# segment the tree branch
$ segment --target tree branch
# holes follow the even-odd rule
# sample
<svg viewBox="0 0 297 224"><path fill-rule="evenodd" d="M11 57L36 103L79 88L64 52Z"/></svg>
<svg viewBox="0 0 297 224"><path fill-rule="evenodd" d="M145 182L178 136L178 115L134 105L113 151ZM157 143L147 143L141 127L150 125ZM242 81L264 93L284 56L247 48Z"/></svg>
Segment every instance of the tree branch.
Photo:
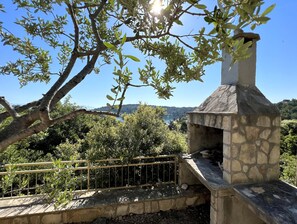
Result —
<svg viewBox="0 0 297 224"><path fill-rule="evenodd" d="M103 9L106 4L107 0L102 0L94 14L93 13L94 18L98 16L99 14ZM90 8L90 5L89 6Z"/></svg>
<svg viewBox="0 0 297 224"><path fill-rule="evenodd" d="M127 85L129 86L138 88L143 87L148 87L151 85L145 84L140 85L128 83Z"/></svg>
<svg viewBox="0 0 297 224"><path fill-rule="evenodd" d="M0 135L0 153L4 151L8 146L20 140L45 130L49 127L55 124L71 119L76 116L80 114L102 115L105 115L117 117L117 114L111 112L103 111L90 111L83 109L79 109L63 116L52 120L47 123L44 123L40 122L31 126L30 127L31 123L26 122L26 117L22 118L17 118L21 120L19 121L21 122L16 122L12 124L8 127L10 131L4 130L5 135L1 135L1 132ZM16 128L17 126L17 130L16 132Z"/></svg>
<svg viewBox="0 0 297 224"><path fill-rule="evenodd" d="M13 132L15 133L8 137L0 140L0 152L1 153L10 145L16 142L32 135L38 133L47 129L48 127L47 125L42 123L38 123L28 128L26 128L21 131Z"/></svg>
<svg viewBox="0 0 297 224"><path fill-rule="evenodd" d="M51 119L49 114L50 108L54 107L57 101L54 103L52 103L52 100L60 87L61 87L68 77L72 70L76 62L77 57L78 57L76 53L79 46L79 30L77 22L75 18L74 12L72 7L70 4L66 4L69 10L70 16L71 16L75 34L74 37L74 47L72 53L72 54L66 67L64 71L59 78L50 89L44 96L41 103L40 108L40 117L41 121L46 123L50 121Z"/></svg>
<svg viewBox="0 0 297 224"><path fill-rule="evenodd" d="M77 21L75 17L75 14L71 5L67 3L66 2L67 8L68 6L69 11L72 21L74 28L74 41L75 47L74 45L74 50L77 51L79 44L79 29Z"/></svg>
<svg viewBox="0 0 297 224"><path fill-rule="evenodd" d="M120 102L119 107L117 111L117 116L121 115L120 114L120 110L121 111L124 99L124 97L128 88L128 86L130 85L126 84L122 93L121 98L122 100Z"/></svg>
<svg viewBox="0 0 297 224"><path fill-rule="evenodd" d="M196 51L196 49L182 40L180 36L171 34L168 34L171 36L176 38L177 39L183 44L190 49L194 51Z"/></svg>
<svg viewBox="0 0 297 224"><path fill-rule="evenodd" d="M165 36L169 34L169 32L165 32L157 35L149 36L151 35L137 35L129 37L127 37L126 42L131 42L136 40L149 38L152 39L160 38ZM114 43L116 45L120 43L120 41L118 41Z"/></svg>
<svg viewBox="0 0 297 224"><path fill-rule="evenodd" d="M100 50L99 49L96 53L88 63L84 66L82 70L71 79L62 87L58 90L53 99L51 103L50 108L53 108L57 102L58 102L69 92L83 80L87 75L91 73L97 60L98 59Z"/></svg>
<svg viewBox="0 0 297 224"><path fill-rule="evenodd" d="M98 31L95 19L103 9L106 4L107 0L102 0L96 11L92 14L90 11L89 6L88 9L89 13L89 17L91 21L91 24L92 30L94 34L97 41L97 43L102 45L103 43L100 37L100 35Z"/></svg>
<svg viewBox="0 0 297 224"><path fill-rule="evenodd" d="M191 12L184 10L183 9L184 13L195 16L207 16L207 14L205 13L197 13Z"/></svg>
<svg viewBox="0 0 297 224"><path fill-rule="evenodd" d="M78 57L84 57L93 55L98 52L95 50L87 50L89 51L82 52L78 52L76 53Z"/></svg>
<svg viewBox="0 0 297 224"><path fill-rule="evenodd" d="M14 108L17 113L20 113L28 109L38 106L40 104L41 100L37 100L39 101L34 101L21 106L15 106L15 108ZM0 113L0 123L10 116L12 116L6 111L2 113Z"/></svg>
<svg viewBox="0 0 297 224"><path fill-rule="evenodd" d="M92 56L92 58L82 70L70 80L62 87L58 90L54 97L54 100L50 103L50 108L53 108L56 103L60 100L71 90L77 85L92 71L99 56L99 53L106 48L103 44L103 42L100 38L96 24L95 18L103 9L106 4L107 0L103 0L98 7L94 14L90 14L89 18L90 17L92 29L98 44L96 50L90 52ZM85 55L83 53L79 53L76 51L71 55L74 56L75 54L75 58L76 60L78 56L88 56L87 54ZM73 22L75 25L76 21L74 18ZM71 63L69 63L68 66L70 68ZM66 68L64 72L65 73L68 69ZM72 69L73 65L71 68ZM66 78L67 78L69 73Z"/></svg>
<svg viewBox="0 0 297 224"><path fill-rule="evenodd" d="M0 98L0 103L7 111L10 115L11 116L15 119L19 116L17 112L16 111L5 98L6 97L2 96Z"/></svg>
<svg viewBox="0 0 297 224"><path fill-rule="evenodd" d="M75 39L69 35L64 32L61 33L61 34L68 38L74 42L75 42Z"/></svg>

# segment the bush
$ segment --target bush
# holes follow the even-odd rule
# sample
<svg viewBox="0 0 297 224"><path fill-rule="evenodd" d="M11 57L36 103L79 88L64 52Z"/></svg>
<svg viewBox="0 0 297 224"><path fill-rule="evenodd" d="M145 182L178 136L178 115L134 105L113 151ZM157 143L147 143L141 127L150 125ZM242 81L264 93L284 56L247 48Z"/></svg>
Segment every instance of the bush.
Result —
<svg viewBox="0 0 297 224"><path fill-rule="evenodd" d="M102 117L87 134L82 145L82 149L85 153L85 155L81 157L86 157L86 159L93 160L110 157L117 157L123 152L119 147L119 129L120 123L117 119L110 117Z"/></svg>
<svg viewBox="0 0 297 224"><path fill-rule="evenodd" d="M281 124L281 140L280 145L281 149L281 153L288 153L292 155L296 155L297 151L297 120L283 120Z"/></svg>
<svg viewBox="0 0 297 224"><path fill-rule="evenodd" d="M61 207L65 207L73 198L77 183L77 177L75 177L75 173L72 169L77 165L74 163L68 164L63 164L61 160L53 160L53 171L46 174L44 178L44 184L41 189L41 193L45 194L48 203L54 203L55 208Z"/></svg>
<svg viewBox="0 0 297 224"><path fill-rule="evenodd" d="M295 185L296 183L296 164L297 160L295 155L291 155L287 153L283 153L280 158L280 163L281 175L280 179L291 184Z"/></svg>
<svg viewBox="0 0 297 224"><path fill-rule="evenodd" d="M136 156L141 156L178 153L186 150L186 139L184 135L178 132L169 130L169 129L163 120L164 113L165 113L164 109L156 107L152 107L145 105L140 105L137 110L132 114L127 114L123 116L123 121L121 122L115 119L107 117L100 120L97 124L87 135L85 139L84 147L86 150L86 158L93 160L103 158L132 158Z"/></svg>

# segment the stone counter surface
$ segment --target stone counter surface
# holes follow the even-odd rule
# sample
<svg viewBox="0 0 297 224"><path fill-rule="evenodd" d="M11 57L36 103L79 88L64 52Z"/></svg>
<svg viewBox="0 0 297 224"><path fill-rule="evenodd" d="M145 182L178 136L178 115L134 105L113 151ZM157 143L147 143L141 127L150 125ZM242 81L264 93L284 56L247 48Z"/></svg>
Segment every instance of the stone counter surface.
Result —
<svg viewBox="0 0 297 224"><path fill-rule="evenodd" d="M223 174L221 169L217 166L212 165L210 161L208 159L204 159L200 157L196 158L189 155L184 155L183 159L185 163L188 167L193 173L201 182L203 185L207 187L210 191L214 191L227 190L231 189L231 185L227 183L227 182L223 180Z"/></svg>
<svg viewBox="0 0 297 224"><path fill-rule="evenodd" d="M297 224L297 189L294 187L282 181L273 181L269 182L253 184L245 184L234 186L235 195L240 199L247 203L249 208L261 218L265 223L272 224Z"/></svg>

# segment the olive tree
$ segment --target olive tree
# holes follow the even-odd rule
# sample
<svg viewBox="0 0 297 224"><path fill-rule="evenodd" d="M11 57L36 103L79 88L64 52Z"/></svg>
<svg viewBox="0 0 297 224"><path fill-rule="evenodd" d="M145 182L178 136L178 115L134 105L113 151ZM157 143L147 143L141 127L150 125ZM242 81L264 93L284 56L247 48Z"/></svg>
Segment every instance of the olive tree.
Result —
<svg viewBox="0 0 297 224"><path fill-rule="evenodd" d="M5 15L7 19L14 20L18 26L19 30L11 30L5 23L0 21L0 37L4 47L11 48L18 56L12 61L0 61L0 75L17 76L22 87L30 82L48 82L52 80L48 90L41 98L23 105L14 106L12 102L8 102L4 96L0 96L0 104L3 110L0 114L0 152L4 151L7 146L27 137L40 132L55 124L75 117L80 114L92 114L118 116L128 87L151 86L161 98L170 98L173 88L171 83L186 82L194 80L201 80L205 66L222 60L220 50L224 47L238 60L248 56L247 49L251 44L232 39L231 34L233 30L248 27L252 29L259 25L266 23L269 19L266 15L273 9L273 5L262 11L264 0L218 0L216 6L203 4L200 0L63 0L46 0L42 1L30 0L10 0L0 3L0 13L5 13L6 7L15 7L18 13ZM118 111L91 111L84 109L77 109L59 117L52 117L51 112L56 106L58 102L83 81L85 77L92 73L100 73L100 67L106 64L114 64L114 85L110 87L112 92L107 96L108 106ZM139 61L140 59L134 55L126 55L123 51L127 45L136 49L148 58L157 58L165 64L166 68L161 73L154 65L153 60L147 59L144 66L139 68L139 75L132 74L127 64L128 60ZM199 24L192 32L173 32L175 26L188 26L182 23L184 16L191 16L193 21ZM53 66L57 61L59 66Z"/></svg>

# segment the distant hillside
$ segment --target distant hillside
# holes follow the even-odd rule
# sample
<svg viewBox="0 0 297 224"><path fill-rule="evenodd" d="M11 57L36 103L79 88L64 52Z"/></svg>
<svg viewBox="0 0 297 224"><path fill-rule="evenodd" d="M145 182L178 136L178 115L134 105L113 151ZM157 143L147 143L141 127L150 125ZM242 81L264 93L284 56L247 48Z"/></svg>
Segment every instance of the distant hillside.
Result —
<svg viewBox="0 0 297 224"><path fill-rule="evenodd" d="M164 116L164 120L169 121L177 119L182 117L186 115L186 113L193 111L196 108L194 107L177 107L159 106L161 107L165 109L166 109L167 113L165 117ZM125 113L129 114L134 112L137 108L139 104L126 104L128 105L123 105L121 112L121 114ZM105 111L110 109L107 107L102 107L100 108L95 109L98 110ZM155 107L154 105L153 107Z"/></svg>
<svg viewBox="0 0 297 224"><path fill-rule="evenodd" d="M288 119L288 120L293 119L297 119L297 99L293 99L291 100L284 100L280 102L275 104L279 109L281 113L281 116L283 120ZM169 121L184 117L187 113L192 111L196 108L194 107L177 107L159 106L167 110L167 114L164 118L164 120ZM128 105L123 105L121 112L121 114L125 113L129 114L134 112L137 108L139 104L126 104ZM107 111L110 108L106 107L96 108L95 110Z"/></svg>
<svg viewBox="0 0 297 224"><path fill-rule="evenodd" d="M281 113L281 117L284 121L285 120L297 119L297 99L294 99L290 100L284 100L278 103L276 103L276 105L279 109Z"/></svg>

